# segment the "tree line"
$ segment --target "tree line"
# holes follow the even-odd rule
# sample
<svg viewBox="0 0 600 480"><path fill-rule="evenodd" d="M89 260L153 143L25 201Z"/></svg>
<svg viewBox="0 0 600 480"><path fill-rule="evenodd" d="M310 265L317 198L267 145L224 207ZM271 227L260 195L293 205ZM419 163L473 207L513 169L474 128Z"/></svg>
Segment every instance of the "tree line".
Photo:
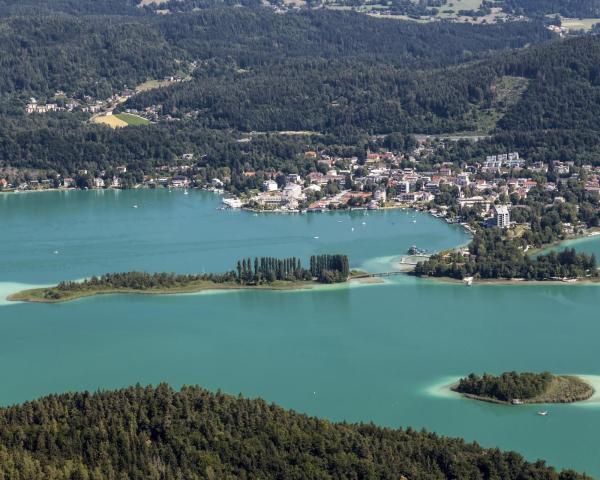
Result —
<svg viewBox="0 0 600 480"><path fill-rule="evenodd" d="M270 257L257 257L253 260L249 258L237 262L237 282L244 284L252 284L271 283L278 280L291 281L307 281L315 279L321 283L334 283L347 281L349 274L349 263L347 255L335 254L324 254L320 255L311 255L310 260L310 269L303 268L300 259L296 257L281 259Z"/></svg>
<svg viewBox="0 0 600 480"><path fill-rule="evenodd" d="M482 376L472 373L466 377L460 379L455 391L462 393L492 398L504 401L510 401L514 399L531 399L544 393L551 383L554 377L550 372L534 373L527 372L523 373L518 373L513 371L503 373L498 376L485 373Z"/></svg>

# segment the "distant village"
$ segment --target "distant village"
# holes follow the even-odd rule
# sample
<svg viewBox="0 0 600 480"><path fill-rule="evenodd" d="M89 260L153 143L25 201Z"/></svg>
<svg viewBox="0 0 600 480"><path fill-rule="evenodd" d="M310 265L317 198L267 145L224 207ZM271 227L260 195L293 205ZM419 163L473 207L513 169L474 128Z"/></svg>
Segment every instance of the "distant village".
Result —
<svg viewBox="0 0 600 480"><path fill-rule="evenodd" d="M105 99L96 99L87 95L76 98L68 95L62 90L57 91L46 101L42 101L31 97L25 107L25 114L45 114L53 112L79 112L88 113L96 116L105 115L110 116L116 107L137 94L147 89L167 86L171 84L185 81L187 77L179 75L174 75L150 82L154 85L149 88L145 83L133 89L127 88ZM132 109L125 109L124 111L141 117L151 122L162 120L176 120L168 115L159 115L160 106L153 105L142 110ZM190 71L197 67L193 61L189 66Z"/></svg>
<svg viewBox="0 0 600 480"><path fill-rule="evenodd" d="M541 162L528 163L516 152L500 153L471 161L461 169L450 163L437 163L435 169L426 172L420 165L421 160L434 154L435 148L430 141L422 141L410 154L390 151L368 152L365 158L343 158L316 151L305 151L304 156L315 163L316 169L304 175L270 171L261 172L243 171L243 177L259 177L258 188L238 194L232 194L230 173L207 179L198 174L198 156L192 153L183 154L177 165L162 165L143 175L143 179L134 180L126 165L118 166L114 170L93 172L83 169L74 177L32 178L11 183L10 176L0 172L0 191L38 191L48 189L166 188L179 189L201 188L223 194L223 208L282 213L313 212L346 209L414 208L424 210L451 223L462 223L468 228L461 215L461 210L477 208L483 224L505 228L511 226L511 197L526 198L530 190L538 185L538 178L552 168L556 181L543 181L542 186L548 191L555 191L560 183L579 178L579 172L586 172L585 190L600 194L600 167L584 166L580 169L572 162L555 161L550 164ZM450 191L457 208L450 208L446 203ZM561 196L555 196L554 202L565 202ZM566 229L577 227L565 225Z"/></svg>

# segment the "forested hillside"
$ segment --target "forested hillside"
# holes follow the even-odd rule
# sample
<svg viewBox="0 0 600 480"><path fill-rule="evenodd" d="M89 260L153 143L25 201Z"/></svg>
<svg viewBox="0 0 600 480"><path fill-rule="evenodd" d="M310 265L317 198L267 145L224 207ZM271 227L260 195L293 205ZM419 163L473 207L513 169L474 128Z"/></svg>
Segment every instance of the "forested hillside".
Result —
<svg viewBox="0 0 600 480"><path fill-rule="evenodd" d="M135 387L111 392L61 394L0 410L0 478L15 480L61 480L65 479L113 480L120 479L169 480L269 478L288 479L352 479L359 478L427 480L500 478L504 480L572 480L589 478L570 471L558 473L541 462L529 463L516 453L505 453L433 434L411 430L392 430L369 425L336 424L281 409L262 401L211 393L198 387L186 387L177 393L165 384L154 388Z"/></svg>
<svg viewBox="0 0 600 480"><path fill-rule="evenodd" d="M198 73L193 81L134 97L126 106L140 109L150 105L160 105L164 114L179 115L193 110L201 123L211 128L232 128L243 131L258 130L311 130L326 132L350 126L372 133L387 133L391 131L441 133L461 131L477 131L480 127L480 112L493 106L496 84L505 76L527 79L527 86L523 94L519 94L497 125L499 130L520 132L553 129L580 129L599 130L600 124L600 37L590 36L566 41L557 41L529 48L514 54L499 55L481 62L453 68L415 71L387 64L370 65L358 60L321 60L283 61L267 70L256 68L240 71L232 65Z"/></svg>
<svg viewBox="0 0 600 480"><path fill-rule="evenodd" d="M245 169L283 168L287 173L313 167L298 156L303 150L325 146L363 154L373 135L466 132L491 133L495 136L477 145L465 145L441 154L455 160L471 151L482 153L512 146L535 160L575 153L575 160L597 156L598 144L600 39L594 36L565 40L551 40L552 34L537 22L516 22L496 25L428 24L377 19L355 13L320 10L278 14L263 8L205 5L201 10L161 16L127 1L115 6L114 0L90 1L57 0L40 9L40 0L2 0L0 10L0 168L31 168L72 175L79 169L106 170L125 163L135 179L157 164L175 163L185 152L197 153L205 179L217 168L228 167L234 178ZM155 124L116 130L89 123L90 114L75 111L25 115L25 106L31 96L50 102L57 89L74 98L103 99L147 80L180 74L188 80L135 95L120 109L154 110L158 119ZM251 142L238 143L250 131L312 131L312 136L301 138L253 137Z"/></svg>
<svg viewBox="0 0 600 480"><path fill-rule="evenodd" d="M519 47L549 39L551 34L538 25L514 24L483 27L479 26L444 24L419 25L409 22L384 22L359 14L325 11L278 15L261 8L215 8L195 13L168 16L146 15L70 15L55 13L8 16L0 19L0 52L1 92L28 95L52 95L57 88L71 94L107 95L127 85L132 87L144 80L174 74L177 70L175 62L200 62L199 73L210 72L212 64L228 64L241 69L254 68L268 75L267 65L273 65L292 58L313 59L351 58L369 62L372 67L384 64L416 68L447 65L488 55L492 51Z"/></svg>
<svg viewBox="0 0 600 480"><path fill-rule="evenodd" d="M122 18L110 19L99 17L78 18L73 16L49 14L49 15L15 16L0 20L0 92L5 98L9 95L22 98L27 95L52 96L57 89L82 95L89 95L99 98L107 97L125 85L134 86L148 78L157 78L176 72L175 51L156 30L147 28L142 22Z"/></svg>

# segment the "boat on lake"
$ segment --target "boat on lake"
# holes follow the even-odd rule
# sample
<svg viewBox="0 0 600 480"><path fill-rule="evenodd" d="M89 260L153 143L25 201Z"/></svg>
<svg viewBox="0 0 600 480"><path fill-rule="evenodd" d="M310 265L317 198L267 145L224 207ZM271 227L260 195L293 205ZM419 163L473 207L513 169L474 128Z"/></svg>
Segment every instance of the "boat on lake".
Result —
<svg viewBox="0 0 600 480"><path fill-rule="evenodd" d="M547 416L549 412L546 410L542 411L538 411L537 414L541 416Z"/></svg>

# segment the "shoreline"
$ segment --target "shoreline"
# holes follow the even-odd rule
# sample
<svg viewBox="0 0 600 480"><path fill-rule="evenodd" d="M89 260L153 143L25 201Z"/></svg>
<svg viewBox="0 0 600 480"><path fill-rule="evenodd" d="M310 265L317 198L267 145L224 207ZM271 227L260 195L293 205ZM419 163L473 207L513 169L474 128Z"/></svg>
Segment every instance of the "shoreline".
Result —
<svg viewBox="0 0 600 480"><path fill-rule="evenodd" d="M594 227L587 229L584 233L580 234L573 235L561 240L558 240L539 248L534 248L527 252L528 256L533 256L546 253L551 250L563 244L567 244L568 242L584 240L588 238L600 237L600 227Z"/></svg>
<svg viewBox="0 0 600 480"><path fill-rule="evenodd" d="M582 278L563 280L554 279L546 280L527 280L522 278L506 279L473 279L471 284L469 285L465 279L457 279L449 277L418 276L413 274L411 270L405 273L405 274L421 280L431 281L441 284L450 284L454 285L461 284L465 286L507 286L528 285L534 286L537 285L552 285L554 286L563 285L595 286L600 285L600 277L596 278Z"/></svg>
<svg viewBox="0 0 600 480"><path fill-rule="evenodd" d="M129 288L80 291L74 291L72 295L56 299L41 296L46 291L54 287L40 287L17 291L6 296L6 303L37 303L54 304L65 303L91 297L106 295L126 295L130 294L139 295L183 295L216 292L227 292L252 290L289 292L315 290L324 290L333 287L343 287L380 285L386 283L383 279L370 277L356 278L349 277L348 281L330 284L313 281L278 281L271 284L255 285L244 285L229 283L207 283L163 289L133 289Z"/></svg>

